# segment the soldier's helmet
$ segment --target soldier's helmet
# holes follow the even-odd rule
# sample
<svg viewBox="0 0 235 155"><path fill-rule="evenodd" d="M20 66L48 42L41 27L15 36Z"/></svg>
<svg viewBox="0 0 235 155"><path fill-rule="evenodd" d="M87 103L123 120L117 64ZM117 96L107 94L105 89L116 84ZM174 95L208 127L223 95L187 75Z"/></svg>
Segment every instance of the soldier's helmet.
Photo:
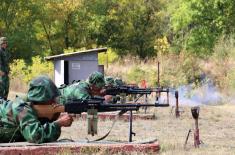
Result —
<svg viewBox="0 0 235 155"><path fill-rule="evenodd" d="M114 82L116 86L120 86L124 85L124 83L121 78L115 78Z"/></svg>
<svg viewBox="0 0 235 155"><path fill-rule="evenodd" d="M88 78L88 83L92 85L94 85L99 88L101 88L105 86L105 84L104 75L101 73L97 71L96 71L92 73L91 73Z"/></svg>
<svg viewBox="0 0 235 155"><path fill-rule="evenodd" d="M114 78L110 76L106 76L108 77L105 77L105 85L108 86L115 86L114 79Z"/></svg>
<svg viewBox="0 0 235 155"><path fill-rule="evenodd" d="M27 95L28 102L29 101L39 103L46 102L56 98L56 97L60 96L60 92L57 87L56 87L54 83L49 77L45 76L39 76L31 81L29 85L29 89Z"/></svg>
<svg viewBox="0 0 235 155"><path fill-rule="evenodd" d="M2 43L7 43L7 38L5 37L0 37L0 45L4 44Z"/></svg>

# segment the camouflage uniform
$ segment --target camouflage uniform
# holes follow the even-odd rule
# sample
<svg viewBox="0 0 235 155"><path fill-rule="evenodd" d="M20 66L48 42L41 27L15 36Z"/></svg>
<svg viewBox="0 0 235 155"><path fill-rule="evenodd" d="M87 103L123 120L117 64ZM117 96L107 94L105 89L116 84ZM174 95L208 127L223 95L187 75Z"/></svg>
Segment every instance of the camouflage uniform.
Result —
<svg viewBox="0 0 235 155"><path fill-rule="evenodd" d="M14 102L10 101L0 100L0 142L6 142L25 141L36 143L41 143L55 141L59 138L61 131L60 126L55 122L50 122L47 120L43 120L37 117L36 111L30 105L37 103L42 103L51 100L60 95L59 91L51 80L44 76L42 76L35 79L30 82L29 89L27 95L28 102L23 101L21 98L17 97Z"/></svg>
<svg viewBox="0 0 235 155"><path fill-rule="evenodd" d="M121 78L117 78L114 80L114 84L117 86L121 86L125 84L124 83Z"/></svg>
<svg viewBox="0 0 235 155"><path fill-rule="evenodd" d="M5 99L7 99L7 98L9 91L9 77L8 75L10 70L9 67L9 54L6 50L5 48L1 47L0 47L0 98L1 97ZM3 46L2 45L3 43L7 43L7 41L5 37L1 37L0 40L0 46Z"/></svg>
<svg viewBox="0 0 235 155"><path fill-rule="evenodd" d="M113 77L109 76L105 77L105 83L106 87L116 87L116 85ZM112 96L112 100L107 103L117 103L117 102L120 98L120 96L118 95L110 95Z"/></svg>
<svg viewBox="0 0 235 155"><path fill-rule="evenodd" d="M105 77L105 86L110 86L111 87L115 86L114 78L110 76L106 76L108 77Z"/></svg>
<svg viewBox="0 0 235 155"><path fill-rule="evenodd" d="M60 99L60 103L64 104L66 103L68 99L79 99L84 100L89 99L92 97L91 90L90 86L92 85L96 85L96 87L100 88L104 87L105 83L103 74L99 72L95 72L91 74L86 81L83 81L76 83L73 84L61 89L61 94L62 94Z"/></svg>

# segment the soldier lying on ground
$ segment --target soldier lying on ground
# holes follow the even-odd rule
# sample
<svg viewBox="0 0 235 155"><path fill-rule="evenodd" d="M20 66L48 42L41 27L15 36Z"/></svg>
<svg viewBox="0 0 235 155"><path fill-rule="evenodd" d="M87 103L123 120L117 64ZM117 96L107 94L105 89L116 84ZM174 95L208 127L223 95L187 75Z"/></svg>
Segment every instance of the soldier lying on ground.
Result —
<svg viewBox="0 0 235 155"><path fill-rule="evenodd" d="M83 100L90 99L95 96L104 96L103 94L105 83L104 76L102 73L98 72L93 72L88 78L86 81L81 81L77 83L75 83L63 88L61 88L61 92L62 94L60 98L60 102L63 104L64 104L70 99L76 99ZM108 100L108 97L105 98Z"/></svg>
<svg viewBox="0 0 235 155"><path fill-rule="evenodd" d="M61 133L61 127L66 127L71 126L73 121L72 117L67 114L64 115L59 118L56 118L52 120L38 118L36 112L31 105L36 104L56 104L56 99L60 94L59 90L57 89L55 85L48 77L44 76L39 76L41 77L36 78L30 82L29 89L27 95L27 102L26 102L17 96L14 102L10 101L6 101L0 98L0 142L9 142L26 141L34 143L40 143L56 141L59 137Z"/></svg>
<svg viewBox="0 0 235 155"><path fill-rule="evenodd" d="M113 77L109 76L106 76L105 79L105 87L107 88L111 88L116 86L115 82ZM109 100L109 102L116 103L119 99L120 101L120 96L118 95L119 96L113 95L106 95L106 98L110 99Z"/></svg>
<svg viewBox="0 0 235 155"><path fill-rule="evenodd" d="M114 83L116 87L117 85L117 87L125 85L125 84L122 79L117 77L117 78L114 79Z"/></svg>

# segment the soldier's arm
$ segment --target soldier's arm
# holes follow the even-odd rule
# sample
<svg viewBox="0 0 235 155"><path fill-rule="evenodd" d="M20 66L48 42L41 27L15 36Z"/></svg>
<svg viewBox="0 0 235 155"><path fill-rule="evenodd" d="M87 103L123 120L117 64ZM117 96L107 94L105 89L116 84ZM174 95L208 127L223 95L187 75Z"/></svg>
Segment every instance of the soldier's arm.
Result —
<svg viewBox="0 0 235 155"><path fill-rule="evenodd" d="M23 110L20 110L17 116L17 120L19 124L20 130L24 138L29 142L36 143L40 143L56 141L59 138L61 131L60 125L55 122L49 123L45 123L43 126L40 122L37 117L36 113L29 105L25 104Z"/></svg>
<svg viewBox="0 0 235 155"><path fill-rule="evenodd" d="M74 97L75 99L79 99L84 100L92 98L91 97L91 96L88 91L88 88L78 88L80 89L75 89L74 92Z"/></svg>

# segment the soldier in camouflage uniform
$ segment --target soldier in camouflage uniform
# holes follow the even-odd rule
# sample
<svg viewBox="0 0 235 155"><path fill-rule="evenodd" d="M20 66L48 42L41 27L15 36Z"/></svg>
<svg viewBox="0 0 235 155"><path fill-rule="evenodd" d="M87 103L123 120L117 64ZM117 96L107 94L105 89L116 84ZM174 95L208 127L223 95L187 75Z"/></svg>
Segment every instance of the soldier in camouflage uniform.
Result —
<svg viewBox="0 0 235 155"><path fill-rule="evenodd" d="M108 87L112 87L116 86L114 80L114 78L110 76L106 76L108 77L105 77L105 86Z"/></svg>
<svg viewBox="0 0 235 155"><path fill-rule="evenodd" d="M14 102L10 101L6 101L2 99L0 101L0 142L7 142L26 141L36 143L41 143L55 141L59 138L61 131L61 127L65 127L70 126L73 120L68 114L66 114L55 120L51 120L39 118L38 119L36 111L32 107L33 104L46 104L48 105L56 103L56 99L60 94L59 90L57 89L55 85L48 77L44 76L39 76L41 77L36 78L30 82L29 89L27 95L27 102L23 101L21 98L17 97Z"/></svg>
<svg viewBox="0 0 235 155"><path fill-rule="evenodd" d="M108 76L106 77L105 78L105 84L106 88L112 87L116 87L116 85L113 77L109 76ZM110 103L117 103L118 99L119 101L120 99L119 95L105 95L106 101Z"/></svg>
<svg viewBox="0 0 235 155"><path fill-rule="evenodd" d="M115 78L114 83L116 86L120 86L124 85L124 83L121 78Z"/></svg>
<svg viewBox="0 0 235 155"><path fill-rule="evenodd" d="M7 46L7 39L5 37L1 37L0 40L0 97L5 99L6 100L8 95L9 89L9 75L8 77L9 71L9 54L6 50Z"/></svg>
<svg viewBox="0 0 235 155"><path fill-rule="evenodd" d="M104 75L101 73L96 71L91 74L86 81L82 81L73 84L61 89L61 93L62 93L60 100L61 103L64 104L66 103L68 99L77 99L84 100L92 98L94 96L103 96L102 93L103 87L105 86Z"/></svg>

